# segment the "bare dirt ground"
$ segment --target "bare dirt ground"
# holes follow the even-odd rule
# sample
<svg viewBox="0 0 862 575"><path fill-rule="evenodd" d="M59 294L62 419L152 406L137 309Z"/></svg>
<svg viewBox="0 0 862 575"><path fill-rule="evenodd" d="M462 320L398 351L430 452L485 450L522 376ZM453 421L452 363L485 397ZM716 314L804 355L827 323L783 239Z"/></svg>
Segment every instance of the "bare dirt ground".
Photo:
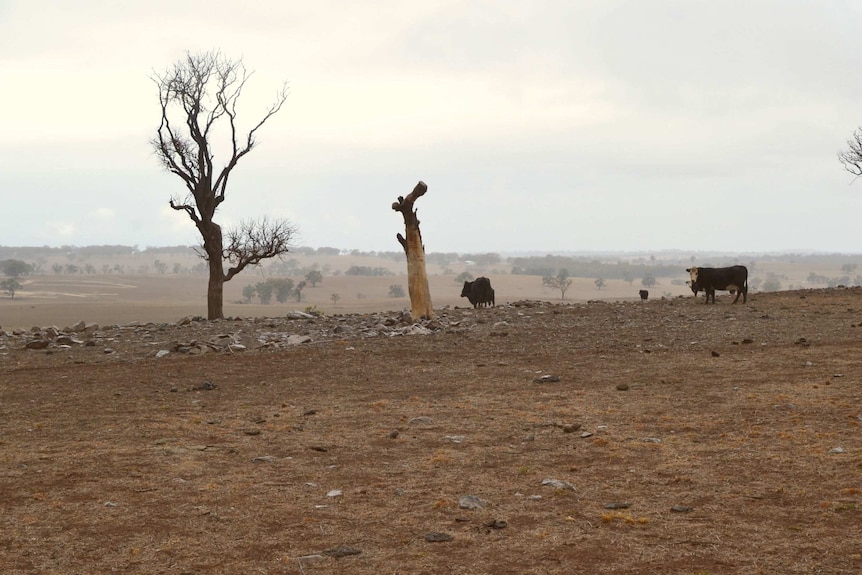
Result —
<svg viewBox="0 0 862 575"><path fill-rule="evenodd" d="M752 294L747 305L731 305L727 295L707 307L702 298L558 304L520 301L488 309L440 309L436 320L413 325L398 312L201 322L59 327L58 333L9 331L0 337L0 572L8 574L137 573L565 574L596 573L767 574L862 573L862 355L862 288ZM25 342L43 337L42 349L24 349Z"/></svg>

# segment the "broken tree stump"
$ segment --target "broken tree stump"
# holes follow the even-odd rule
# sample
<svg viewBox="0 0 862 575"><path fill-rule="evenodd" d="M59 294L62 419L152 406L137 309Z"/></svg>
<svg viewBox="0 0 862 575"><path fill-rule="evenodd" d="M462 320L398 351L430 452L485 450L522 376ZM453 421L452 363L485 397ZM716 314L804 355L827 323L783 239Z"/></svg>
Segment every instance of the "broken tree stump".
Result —
<svg viewBox="0 0 862 575"><path fill-rule="evenodd" d="M425 253L419 226L419 221L413 206L415 201L427 192L427 186L424 182L420 181L406 198L399 196L392 206L393 210L401 212L405 223L405 237L398 233L396 237L403 248L407 259L408 283L408 290L411 303L411 311L414 318L433 319L433 311L425 263Z"/></svg>

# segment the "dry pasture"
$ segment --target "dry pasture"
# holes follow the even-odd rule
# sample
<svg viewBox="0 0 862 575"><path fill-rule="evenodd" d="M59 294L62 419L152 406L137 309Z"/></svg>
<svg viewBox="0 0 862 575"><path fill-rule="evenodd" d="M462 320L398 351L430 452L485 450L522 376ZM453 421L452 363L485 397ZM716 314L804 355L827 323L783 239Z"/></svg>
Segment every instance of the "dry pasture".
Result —
<svg viewBox="0 0 862 575"><path fill-rule="evenodd" d="M452 307L463 300L443 300L431 335L361 336L336 329L365 318L350 313L294 322L286 330L330 334L300 346L155 358L155 351L171 342L266 327L266 320L160 324L196 312L158 302L133 307L120 287L93 287L93 305L59 301L49 310L22 307L23 319L4 301L1 325L66 325L76 321L153 321L141 328L111 331L111 342L89 332L94 344L26 351L15 338L0 336L0 550L0 572L11 574L129 573L442 574L492 573L497 574L849 574L862 572L862 402L862 288L753 294L747 305L730 305L726 295L710 306L689 296L664 300L544 303L506 298L510 305L477 310ZM475 496L481 507L463 508L462 496ZM118 315L97 320L100 307Z"/></svg>

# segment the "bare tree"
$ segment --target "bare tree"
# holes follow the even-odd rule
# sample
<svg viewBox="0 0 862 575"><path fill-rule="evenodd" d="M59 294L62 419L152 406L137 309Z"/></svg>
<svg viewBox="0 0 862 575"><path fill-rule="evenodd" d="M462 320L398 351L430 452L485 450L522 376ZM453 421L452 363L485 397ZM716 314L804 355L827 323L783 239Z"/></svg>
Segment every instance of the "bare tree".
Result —
<svg viewBox="0 0 862 575"><path fill-rule="evenodd" d="M565 270L560 270L557 276L552 276L548 275L543 278L543 285L556 289L559 289L561 294L561 300L565 300L566 293L574 281L568 277L568 272Z"/></svg>
<svg viewBox="0 0 862 575"><path fill-rule="evenodd" d="M239 160L256 146L256 131L283 106L288 93L286 84L278 91L274 102L265 112L262 119L243 135L237 125L237 102L250 75L241 60L229 60L217 52L188 54L162 74L156 74L152 79L158 86L161 111L161 123L151 144L163 167L180 178L188 189L185 197L173 196L168 204L175 210L185 211L197 228L202 238L201 257L207 261L209 272L207 304L209 320L223 318L223 285L246 267L285 253L297 229L286 221L264 219L247 221L224 235L221 227L213 219L218 208L224 200L229 177ZM226 161L221 168L214 166L216 132L223 134L228 143L225 152Z"/></svg>
<svg viewBox="0 0 862 575"><path fill-rule="evenodd" d="M848 149L838 153L838 159L844 165L845 170L858 177L862 175L862 127L856 129L847 142Z"/></svg>
<svg viewBox="0 0 862 575"><path fill-rule="evenodd" d="M392 209L402 213L405 225L405 238L399 232L396 237L405 252L407 260L408 282L408 292L410 297L412 314L414 318L420 318L433 319L433 310L425 262L425 252L421 236L417 214L413 207L415 201L427 192L427 186L424 182L420 181L406 198L399 196L392 205Z"/></svg>

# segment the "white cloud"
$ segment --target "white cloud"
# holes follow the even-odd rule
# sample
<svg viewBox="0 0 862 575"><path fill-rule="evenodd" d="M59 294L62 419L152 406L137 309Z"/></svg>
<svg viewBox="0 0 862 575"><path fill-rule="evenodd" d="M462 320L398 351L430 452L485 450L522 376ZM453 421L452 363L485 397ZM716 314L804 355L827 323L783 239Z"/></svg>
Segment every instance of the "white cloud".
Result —
<svg viewBox="0 0 862 575"><path fill-rule="evenodd" d="M116 218L116 214L114 210L110 208L101 207L96 210L93 213L96 219L101 220L107 221L111 221Z"/></svg>
<svg viewBox="0 0 862 575"><path fill-rule="evenodd" d="M45 223L45 230L43 236L47 242L52 245L67 243L67 240L75 237L78 231L77 227L72 223L68 222L50 221Z"/></svg>

